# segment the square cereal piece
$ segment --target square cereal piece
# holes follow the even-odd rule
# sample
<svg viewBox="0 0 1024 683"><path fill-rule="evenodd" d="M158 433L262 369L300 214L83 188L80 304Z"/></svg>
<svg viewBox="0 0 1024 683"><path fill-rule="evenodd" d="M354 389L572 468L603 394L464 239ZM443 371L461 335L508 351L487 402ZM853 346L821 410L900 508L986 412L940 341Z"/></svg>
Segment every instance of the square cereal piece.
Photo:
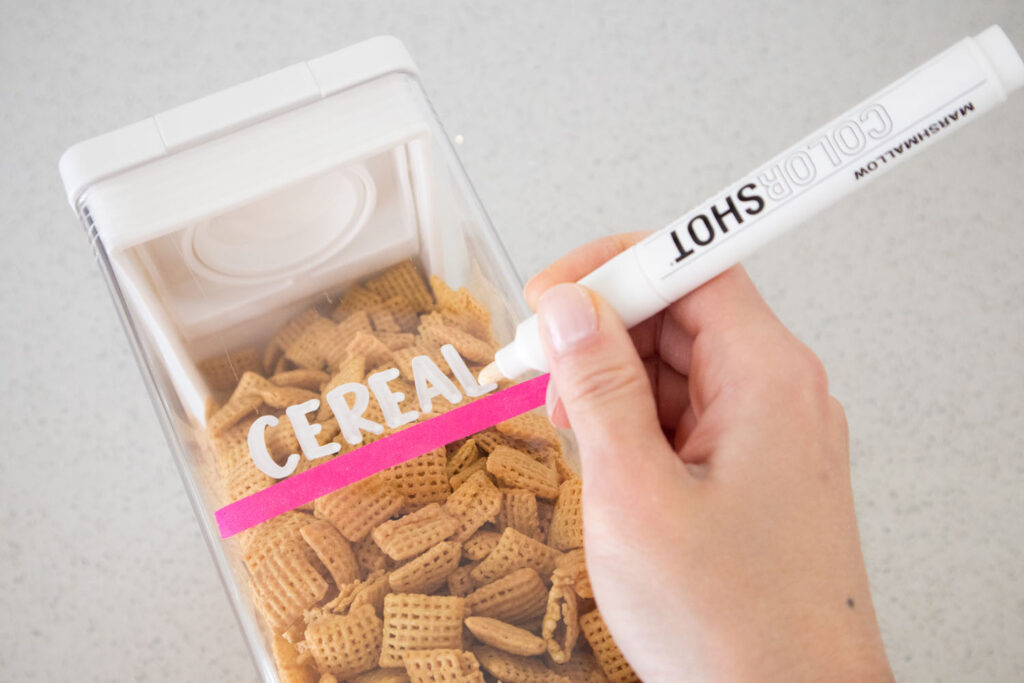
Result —
<svg viewBox="0 0 1024 683"><path fill-rule="evenodd" d="M248 371L243 373L232 393L232 398L236 398L250 396L261 396L264 391L268 389L272 390L277 387L263 376L253 371Z"/></svg>
<svg viewBox="0 0 1024 683"><path fill-rule="evenodd" d="M310 326L323 318L315 308L311 307L300 313L279 329L273 338L272 344L276 345L282 349L286 349L299 339L306 330ZM268 364L264 363L264 367L268 367Z"/></svg>
<svg viewBox="0 0 1024 683"><path fill-rule="evenodd" d="M421 336L417 336L413 344L409 346L393 351L392 356L395 365L399 370L402 377L409 381L414 381L415 377L412 367L412 359L418 356L427 356L444 374L450 374L450 369L440 350L440 346L425 341Z"/></svg>
<svg viewBox="0 0 1024 683"><path fill-rule="evenodd" d="M254 347L247 347L209 358L199 362L197 366L201 374L212 391L230 391L236 386L243 374L248 371L259 373L263 371L261 361Z"/></svg>
<svg viewBox="0 0 1024 683"><path fill-rule="evenodd" d="M493 427L492 427L472 435L478 446L484 453L489 454L495 450L498 446L516 447L516 441L499 432Z"/></svg>
<svg viewBox="0 0 1024 683"><path fill-rule="evenodd" d="M375 527L395 515L407 502L404 496L396 491L377 475L350 485L316 500L314 508L315 514L330 521L350 542L359 542Z"/></svg>
<svg viewBox="0 0 1024 683"><path fill-rule="evenodd" d="M512 488L520 488L532 491L538 498L553 499L558 496L559 477L555 471L522 452L505 446L498 446L489 455L487 461L487 470L501 482Z"/></svg>
<svg viewBox="0 0 1024 683"><path fill-rule="evenodd" d="M561 453L562 447L560 443L554 446L534 441L523 441L503 435L502 436L507 442L505 445L528 455L535 460L546 465L549 469L556 470L555 463Z"/></svg>
<svg viewBox="0 0 1024 683"><path fill-rule="evenodd" d="M475 299L466 287L460 287L456 295L456 309L475 323L468 328L475 335L486 341L492 341L491 332L491 315L485 306Z"/></svg>
<svg viewBox="0 0 1024 683"><path fill-rule="evenodd" d="M360 311L353 314L335 326L332 330L328 330L323 333L319 342L321 352L330 371L336 368L350 355L355 355L350 351L351 345L360 334L372 334L372 328L369 317L365 312Z"/></svg>
<svg viewBox="0 0 1024 683"><path fill-rule="evenodd" d="M325 342L335 330L335 324L330 320L319 316L311 320L298 337L284 348L286 358L300 368L309 369L320 371L328 364L324 352Z"/></svg>
<svg viewBox="0 0 1024 683"><path fill-rule="evenodd" d="M389 577L384 571L377 571L355 588L351 605L353 609L362 605L371 605L378 615L382 613L383 601L385 596L392 592Z"/></svg>
<svg viewBox="0 0 1024 683"><path fill-rule="evenodd" d="M451 595L462 597L466 597L475 590L476 586L470 575L471 571L476 565L472 563L457 568L450 573L447 578L448 593Z"/></svg>
<svg viewBox="0 0 1024 683"><path fill-rule="evenodd" d="M296 369L273 375L268 380L273 384L283 387L296 387L319 392L321 388L330 378L328 374L320 371L304 369Z"/></svg>
<svg viewBox="0 0 1024 683"><path fill-rule="evenodd" d="M485 472L477 471L469 476L448 498L444 509L458 520L458 527L454 535L454 540L463 541L467 540L482 526L495 518L502 506L502 493L491 481Z"/></svg>
<svg viewBox="0 0 1024 683"><path fill-rule="evenodd" d="M344 614L348 613L357 590L362 586L363 582L359 581L355 581L338 587L338 594L326 602L322 604L305 611L303 616L305 625L307 625L327 614Z"/></svg>
<svg viewBox="0 0 1024 683"><path fill-rule="evenodd" d="M288 511L241 533L238 536L244 559L250 571L254 572L267 557L277 550L287 545L292 545L306 552L307 559L313 560L316 554L306 545L300 533L302 528L315 520L311 515L297 511Z"/></svg>
<svg viewBox="0 0 1024 683"><path fill-rule="evenodd" d="M463 554L466 559L473 561L481 560L489 554L497 545L501 537L501 532L482 529L479 530L463 543Z"/></svg>
<svg viewBox="0 0 1024 683"><path fill-rule="evenodd" d="M349 543L330 522L320 519L306 525L300 531L301 536L316 554L331 576L338 587L357 581L360 577L359 565Z"/></svg>
<svg viewBox="0 0 1024 683"><path fill-rule="evenodd" d="M452 311L444 310L442 314L442 318L446 325L457 327L465 331L474 337L486 343L493 348L497 348L498 346L490 327L490 315L485 312L486 320L478 318L466 310Z"/></svg>
<svg viewBox="0 0 1024 683"><path fill-rule="evenodd" d="M366 288L381 297L383 302L393 297L402 297L412 305L417 312L427 311L434 306L434 301L426 285L415 264L410 260L405 260L393 266L383 273L371 279L364 284Z"/></svg>
<svg viewBox="0 0 1024 683"><path fill-rule="evenodd" d="M419 322L416 306L401 296L394 296L382 302L369 310L371 317L386 313L390 319L397 327L396 332L411 332L417 329ZM374 319L376 328L376 317Z"/></svg>
<svg viewBox="0 0 1024 683"><path fill-rule="evenodd" d="M594 656L588 652L577 651L567 663L563 664L554 663L549 665L553 671L567 678L572 683L608 683L608 679L604 675Z"/></svg>
<svg viewBox="0 0 1024 683"><path fill-rule="evenodd" d="M419 320L421 329L434 326L448 327L470 336L474 339L482 342L493 348L494 346L492 337L488 328L483 328L478 321L462 311L444 309L422 315Z"/></svg>
<svg viewBox="0 0 1024 683"><path fill-rule="evenodd" d="M341 322L354 313L371 309L382 302L381 297L377 294L366 289L358 285L354 285L347 290L331 314L332 319L336 322Z"/></svg>
<svg viewBox="0 0 1024 683"><path fill-rule="evenodd" d="M508 653L526 656L539 655L546 651L545 641L527 630L490 617L471 616L465 619L465 625L479 641Z"/></svg>
<svg viewBox="0 0 1024 683"><path fill-rule="evenodd" d="M352 679L350 683L410 683L410 680L404 668L393 668L381 669L379 668L372 671L361 674Z"/></svg>
<svg viewBox="0 0 1024 683"><path fill-rule="evenodd" d="M440 347L446 344L451 344L461 356L469 361L479 363L487 363L494 359L495 350L492 345L475 337L462 329L441 323L422 323L419 328L420 335Z"/></svg>
<svg viewBox="0 0 1024 683"><path fill-rule="evenodd" d="M485 477L491 480L491 477L487 474L486 467L486 458L481 458L468 465L450 478L449 482L453 492L457 490L474 475L478 472L483 472Z"/></svg>
<svg viewBox="0 0 1024 683"><path fill-rule="evenodd" d="M250 414L258 410L263 404L262 398L254 394L249 394L236 396L237 390L225 404L210 416L206 423L208 433L212 436L220 435Z"/></svg>
<svg viewBox="0 0 1024 683"><path fill-rule="evenodd" d="M302 450L290 421L286 419L279 419L277 425L267 427L264 433L264 437L269 453L274 460L280 463L286 462L289 455L293 453L301 454ZM307 461L309 459L301 458Z"/></svg>
<svg viewBox="0 0 1024 683"><path fill-rule="evenodd" d="M489 341L491 317L488 311L469 292L464 286L455 291L439 277L431 274L429 281L439 308L444 312L454 315L466 320L465 326L473 335Z"/></svg>
<svg viewBox="0 0 1024 683"><path fill-rule="evenodd" d="M366 375L367 365L366 357L358 354L347 356L344 361L338 364L337 371L333 374L328 382L321 390L324 396L332 389L347 383L357 383L362 382Z"/></svg>
<svg viewBox="0 0 1024 683"><path fill-rule="evenodd" d="M405 667L411 683L484 683L484 678L478 662L472 653L459 650L443 649L433 650L413 650L406 653L404 657Z"/></svg>
<svg viewBox="0 0 1024 683"><path fill-rule="evenodd" d="M363 540L353 544L353 550L360 568L362 575L366 577L375 572L388 570L392 564L390 559L377 545L373 540L371 536L367 535Z"/></svg>
<svg viewBox="0 0 1024 683"><path fill-rule="evenodd" d="M571 582L578 597L590 600L594 597L587 570L585 561L584 548L579 548L567 552L556 559L556 567L553 574L553 578L564 577Z"/></svg>
<svg viewBox="0 0 1024 683"><path fill-rule="evenodd" d="M391 334L402 333L402 328L395 320L391 312L382 308L378 308L368 312L373 328L375 334L387 333Z"/></svg>
<svg viewBox="0 0 1024 683"><path fill-rule="evenodd" d="M285 349L297 340L309 325L321 317L315 308L308 308L280 328L268 344L265 350L263 360L263 367L269 372L278 362Z"/></svg>
<svg viewBox="0 0 1024 683"><path fill-rule="evenodd" d="M374 367L384 364L391 365L393 361L393 353L377 336L370 331L359 331L349 341L345 349L348 356L360 355L364 357L368 367Z"/></svg>
<svg viewBox="0 0 1024 683"><path fill-rule="evenodd" d="M535 570L527 567L513 572L493 582L479 587L467 596L466 605L474 616L484 616L515 624L543 615L546 609L548 598L548 589Z"/></svg>
<svg viewBox="0 0 1024 683"><path fill-rule="evenodd" d="M386 596L384 601L383 642L379 662L381 667L402 666L404 654L411 650L438 649L462 649L462 625L465 614L465 604L463 598L451 596L429 596L417 594L401 594L393 593Z"/></svg>
<svg viewBox="0 0 1024 683"><path fill-rule="evenodd" d="M392 572L389 576L390 585L392 590L399 593L432 593L446 584L446 579L458 566L461 556L461 543L446 541L437 544Z"/></svg>
<svg viewBox="0 0 1024 683"><path fill-rule="evenodd" d="M372 531L372 537L379 547L392 559L398 561L409 559L454 534L460 524L437 503L433 503L399 519L386 521Z"/></svg>
<svg viewBox="0 0 1024 683"><path fill-rule="evenodd" d="M578 460L575 469L572 464L568 461L560 446L557 451L545 460L548 465L553 464L556 471L562 481L579 478L578 469Z"/></svg>
<svg viewBox="0 0 1024 683"><path fill-rule="evenodd" d="M366 373L366 362L363 356L358 355L347 357L337 366L337 370L322 387L320 397L321 403L316 421L321 422L332 417L333 413L326 398L327 393L339 386L349 383L362 383Z"/></svg>
<svg viewBox="0 0 1024 683"><path fill-rule="evenodd" d="M497 431L516 440L556 447L561 443L557 432L549 419L536 412L527 412L496 424Z"/></svg>
<svg viewBox="0 0 1024 683"><path fill-rule="evenodd" d="M538 501L538 520L540 537L546 539L550 530L550 525L553 515L554 505L547 501Z"/></svg>
<svg viewBox="0 0 1024 683"><path fill-rule="evenodd" d="M489 673L499 680L514 683L568 683L568 679L561 676L548 669L541 661L535 658L514 655L489 646L481 646L473 650L482 667Z"/></svg>
<svg viewBox="0 0 1024 683"><path fill-rule="evenodd" d="M504 489L503 494L504 500L503 504L504 520L506 525L536 540L543 542L544 540L540 535L537 501L533 492L523 489Z"/></svg>
<svg viewBox="0 0 1024 683"><path fill-rule="evenodd" d="M558 498L555 502L547 538L548 544L552 547L562 551L583 547L582 488L582 483L580 479L570 479L560 485Z"/></svg>
<svg viewBox="0 0 1024 683"><path fill-rule="evenodd" d="M363 587L366 582L358 580L337 587L337 594L329 600L311 608L304 613L304 620L306 625L328 614L345 614L349 612L358 590ZM370 578L377 578L377 574Z"/></svg>
<svg viewBox="0 0 1024 683"><path fill-rule="evenodd" d="M221 481L223 493L227 502L234 502L272 486L277 481L259 470L249 458L238 462L235 466Z"/></svg>
<svg viewBox="0 0 1024 683"><path fill-rule="evenodd" d="M365 605L360 607L353 607L348 615L327 615L311 623L306 629L305 640L319 671L347 679L357 674L376 668L380 654L382 639L382 623L371 607Z"/></svg>
<svg viewBox="0 0 1024 683"><path fill-rule="evenodd" d="M433 294L438 306L443 310L459 310L461 307L461 302L455 290L450 287L444 280L435 274L431 274L428 279Z"/></svg>
<svg viewBox="0 0 1024 683"><path fill-rule="evenodd" d="M490 582L523 567L528 567L537 571L541 576L549 577L555 566L555 560L560 553L510 527L504 530L498 544L480 563L472 574L474 580L481 584Z"/></svg>
<svg viewBox="0 0 1024 683"><path fill-rule="evenodd" d="M273 640L272 651L281 683L317 683L320 675L302 661L299 653L294 645L278 634Z"/></svg>
<svg viewBox="0 0 1024 683"><path fill-rule="evenodd" d="M244 420L235 424L216 435L209 435L209 441L212 447L214 463L218 474L223 479L240 463L250 459L248 443L248 431L255 417Z"/></svg>
<svg viewBox="0 0 1024 683"><path fill-rule="evenodd" d="M270 374L279 374L296 368L292 362L285 358L283 350L282 350L271 370L267 365Z"/></svg>
<svg viewBox="0 0 1024 683"><path fill-rule="evenodd" d="M554 663L567 663L571 657L579 635L578 610L578 603L571 579L561 575L557 569L554 575L542 626L542 635L546 650Z"/></svg>
<svg viewBox="0 0 1024 683"><path fill-rule="evenodd" d="M268 407L283 410L296 403L300 403L316 397L316 392L299 387L283 386L274 383L255 373L250 373L243 374L241 382L232 395L252 395L259 396Z"/></svg>
<svg viewBox="0 0 1024 683"><path fill-rule="evenodd" d="M596 609L581 616L579 620L580 628L591 647L597 660L608 679L612 683L639 683L640 679L632 669L613 640L599 611Z"/></svg>
<svg viewBox="0 0 1024 683"><path fill-rule="evenodd" d="M290 406L303 403L311 399L315 399L319 398L318 392L311 391L297 387L282 386L278 386L267 381L265 385L261 390L259 394L265 404L271 408L284 410Z"/></svg>
<svg viewBox="0 0 1024 683"><path fill-rule="evenodd" d="M390 333L377 331L377 336L386 347L393 352L410 347L415 343L415 334L403 332L399 333Z"/></svg>
<svg viewBox="0 0 1024 683"><path fill-rule="evenodd" d="M447 474L450 479L468 466L480 459L481 455L474 439L470 438L461 444L447 460Z"/></svg>
<svg viewBox="0 0 1024 683"><path fill-rule="evenodd" d="M443 447L429 452L383 471L380 476L393 488L407 498L410 508L420 507L432 503L443 503L447 499L451 489L447 472L445 451Z"/></svg>
<svg viewBox="0 0 1024 683"><path fill-rule="evenodd" d="M327 593L328 583L308 560L302 551L295 546L287 545L271 553L260 565L253 575L253 584L256 594L256 601L274 632L280 634L296 621L302 618L303 612L321 600Z"/></svg>

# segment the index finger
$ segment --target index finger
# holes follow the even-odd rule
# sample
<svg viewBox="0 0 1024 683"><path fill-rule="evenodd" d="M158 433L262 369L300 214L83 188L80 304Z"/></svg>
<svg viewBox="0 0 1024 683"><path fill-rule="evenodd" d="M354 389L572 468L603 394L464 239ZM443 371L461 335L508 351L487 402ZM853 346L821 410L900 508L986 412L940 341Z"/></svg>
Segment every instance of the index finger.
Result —
<svg viewBox="0 0 1024 683"><path fill-rule="evenodd" d="M530 307L535 310L540 295L554 285L569 282L576 282L603 264L651 234L651 231L637 231L606 236L574 249L551 264L527 282L524 293Z"/></svg>
<svg viewBox="0 0 1024 683"><path fill-rule="evenodd" d="M700 348L716 348L713 359L704 358L705 371L715 380L695 383L709 389L740 379L774 376L775 372L767 371L764 362L771 354L790 356L802 346L777 319L742 267L737 264L670 305L665 311L673 323L665 323L661 327L640 325L633 333L644 357L651 347L660 348L660 352L680 374L688 375L690 371L689 353L680 353L679 343L664 344L666 339L656 340L653 335L669 333L670 343L685 338L687 347L700 337ZM532 278L526 285L525 296L533 309L544 290L564 282L575 282L651 234L648 230L608 236L574 249ZM706 404L702 392L697 391L698 404Z"/></svg>

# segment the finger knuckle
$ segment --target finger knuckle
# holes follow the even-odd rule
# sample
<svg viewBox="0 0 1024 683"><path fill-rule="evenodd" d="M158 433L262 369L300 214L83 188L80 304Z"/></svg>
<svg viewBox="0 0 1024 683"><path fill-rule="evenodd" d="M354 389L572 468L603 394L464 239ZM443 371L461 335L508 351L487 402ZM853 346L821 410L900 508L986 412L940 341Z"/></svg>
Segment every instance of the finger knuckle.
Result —
<svg viewBox="0 0 1024 683"><path fill-rule="evenodd" d="M824 364L818 355L805 345L801 344L799 351L799 362L803 376L810 389L817 395L827 395L828 391L828 378L826 369Z"/></svg>
<svg viewBox="0 0 1024 683"><path fill-rule="evenodd" d="M779 364L778 368L782 373L788 387L795 398L803 398L814 405L823 405L827 403L829 397L827 372L823 362L810 348L799 342L787 354L785 360Z"/></svg>
<svg viewBox="0 0 1024 683"><path fill-rule="evenodd" d="M829 396L829 405L830 413L835 425L839 432L840 436L844 441L848 441L849 437L849 424L846 412L843 406L834 396Z"/></svg>
<svg viewBox="0 0 1024 683"><path fill-rule="evenodd" d="M623 401L634 400L645 391L649 391L650 385L645 373L639 373L627 362L617 362L603 365L589 365L581 368L574 374L568 387L559 387L564 400L577 404L590 406L596 408L618 404Z"/></svg>

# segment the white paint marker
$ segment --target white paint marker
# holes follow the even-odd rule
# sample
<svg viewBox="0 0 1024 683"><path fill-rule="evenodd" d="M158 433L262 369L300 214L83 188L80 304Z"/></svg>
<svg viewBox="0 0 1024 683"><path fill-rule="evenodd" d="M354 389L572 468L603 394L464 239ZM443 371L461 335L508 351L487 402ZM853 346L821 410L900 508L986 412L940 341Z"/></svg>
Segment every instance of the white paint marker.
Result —
<svg viewBox="0 0 1024 683"><path fill-rule="evenodd" d="M1009 93L1024 85L1024 62L1000 27L994 25L972 38L966 38L853 108L650 237L628 249L578 282L602 296L617 312L628 327L636 325L735 264L773 238L811 216L1006 100ZM497 352L494 362L481 372L480 383L488 383L501 377L514 378L530 370L548 369L540 341L536 315L518 325L514 341Z"/></svg>

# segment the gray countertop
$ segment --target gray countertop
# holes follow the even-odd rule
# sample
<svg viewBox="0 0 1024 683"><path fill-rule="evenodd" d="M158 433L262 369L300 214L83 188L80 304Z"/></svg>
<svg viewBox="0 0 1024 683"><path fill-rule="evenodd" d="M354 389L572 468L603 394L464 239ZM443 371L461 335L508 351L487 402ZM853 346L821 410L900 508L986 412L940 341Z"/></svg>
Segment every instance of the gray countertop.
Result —
<svg viewBox="0 0 1024 683"><path fill-rule="evenodd" d="M384 32L403 38L421 67L427 90L451 136L460 135L459 153L520 272L531 275L555 255L594 237L625 229L656 228L819 125L962 37L998 22L1024 48L1024 5L1017 0L940 3L933 0L757 3L466 3L20 2L6 0L0 30L2 217L0 272L3 447L0 468L0 678L7 680L153 681L250 680L256 675L184 494L120 325L81 228L65 202L56 169L57 156L70 144L230 85ZM1024 681L1024 192L1024 94L750 258L745 265L781 318L822 357L850 420L855 491L867 561L889 657L902 681Z"/></svg>

